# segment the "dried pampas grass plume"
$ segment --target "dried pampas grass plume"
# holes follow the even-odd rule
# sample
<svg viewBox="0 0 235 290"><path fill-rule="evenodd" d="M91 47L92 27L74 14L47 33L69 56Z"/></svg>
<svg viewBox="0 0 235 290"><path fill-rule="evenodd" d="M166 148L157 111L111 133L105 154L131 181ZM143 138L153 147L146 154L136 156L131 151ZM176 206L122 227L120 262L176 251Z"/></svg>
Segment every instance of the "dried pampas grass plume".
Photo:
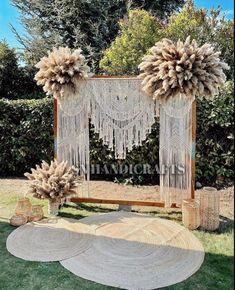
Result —
<svg viewBox="0 0 235 290"><path fill-rule="evenodd" d="M148 55L143 58L143 62L139 65L139 69L143 72L138 76L143 79L142 86L143 91L148 95L158 100L165 101L170 98L182 96L193 98L196 96L201 97L211 98L218 93L218 87L226 81L226 77L223 71L225 69L229 69L228 65L219 59L220 52L214 52L214 49L209 43L199 47L194 39L191 43L189 36L185 42L179 41L175 44L171 41L167 39L163 39L161 42L157 42L151 49L151 55Z"/></svg>
<svg viewBox="0 0 235 290"><path fill-rule="evenodd" d="M62 97L70 95L76 93L76 86L79 80L89 77L89 73L90 69L85 63L85 58L81 53L81 49L77 49L72 52L70 48L66 47L60 47L58 48L53 48L52 52L48 52L48 56L43 58L35 65L39 70L35 76L35 81L36 79L38 85L43 85L43 90L49 94L51 94L55 97Z"/></svg>
<svg viewBox="0 0 235 290"><path fill-rule="evenodd" d="M27 173L23 174L31 181L30 187L30 191L27 193L33 194L34 197L41 199L61 200L63 198L76 194L76 189L78 185L82 182L80 177L78 176L76 171L72 167L68 167L67 162L59 162L55 161L51 161L51 164L49 164L44 161L42 161L41 167L37 165L35 169L31 169L32 173Z"/></svg>

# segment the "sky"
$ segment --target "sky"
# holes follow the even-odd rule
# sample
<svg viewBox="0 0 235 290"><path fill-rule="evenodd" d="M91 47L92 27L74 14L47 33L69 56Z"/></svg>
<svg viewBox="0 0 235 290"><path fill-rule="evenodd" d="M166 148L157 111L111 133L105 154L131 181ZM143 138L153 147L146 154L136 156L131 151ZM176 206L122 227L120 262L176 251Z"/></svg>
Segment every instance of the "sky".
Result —
<svg viewBox="0 0 235 290"><path fill-rule="evenodd" d="M24 29L20 23L18 10L10 4L10 0L0 0L0 40L5 39L9 46L17 49L21 48L21 46L13 32L12 33L10 24L12 24L20 35L22 35L25 33ZM232 19L234 16L234 0L194 0L196 7L202 7L210 9L219 5L221 6L221 10L226 14L227 18Z"/></svg>

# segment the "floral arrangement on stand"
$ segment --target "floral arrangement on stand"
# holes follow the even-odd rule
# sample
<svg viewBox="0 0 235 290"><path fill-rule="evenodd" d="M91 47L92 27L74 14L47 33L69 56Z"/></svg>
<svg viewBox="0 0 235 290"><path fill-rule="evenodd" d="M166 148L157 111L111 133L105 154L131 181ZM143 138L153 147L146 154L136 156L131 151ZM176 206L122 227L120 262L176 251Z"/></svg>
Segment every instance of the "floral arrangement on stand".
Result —
<svg viewBox="0 0 235 290"><path fill-rule="evenodd" d="M38 85L42 85L45 92L59 98L68 97L75 94L76 90L78 86L78 82L87 78L90 76L90 69L85 62L85 57L81 54L81 49L77 49L73 51L67 47L58 47L60 48L55 48L50 52L48 52L48 56L41 59L35 66L39 70L35 76L35 81L36 79Z"/></svg>
<svg viewBox="0 0 235 290"><path fill-rule="evenodd" d="M25 173L25 175L31 182L29 194L33 194L33 196L39 199L48 199L49 203L49 214L56 215L58 214L60 204L68 197L76 194L76 189L81 183L81 177L77 176L77 171L73 168L68 166L66 162L58 162L56 159L49 164L43 160L41 167L37 165L35 169L31 169L32 173Z"/></svg>
<svg viewBox="0 0 235 290"><path fill-rule="evenodd" d="M172 98L184 96L192 99L196 96L201 97L211 98L217 94L219 86L226 81L226 77L223 71L229 69L229 66L219 59L220 52L215 52L213 47L207 43L199 47L195 40L190 41L190 37L188 37L185 42L179 40L175 45L171 40L165 39L156 43L150 50L151 54L144 57L142 63L138 66L142 73L138 76L142 79L142 90L149 96L155 99L165 102L170 98Z"/></svg>

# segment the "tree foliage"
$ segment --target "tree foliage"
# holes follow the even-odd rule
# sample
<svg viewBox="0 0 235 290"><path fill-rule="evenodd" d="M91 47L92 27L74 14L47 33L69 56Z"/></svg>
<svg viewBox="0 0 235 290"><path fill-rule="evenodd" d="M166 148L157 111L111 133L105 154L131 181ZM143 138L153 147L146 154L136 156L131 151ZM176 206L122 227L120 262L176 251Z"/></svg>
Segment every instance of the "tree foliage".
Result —
<svg viewBox="0 0 235 290"><path fill-rule="evenodd" d="M198 9L194 6L193 1L189 0L184 6L180 13L175 13L170 17L164 33L166 37L175 41L179 39L184 40L190 35L192 39L194 39L201 45L206 42L210 43L214 46L216 50L221 51L221 56L223 60L229 64L231 68L227 74L229 78L232 78L234 74L234 60L233 56L234 50L234 24L232 20L227 20L224 15L222 15L219 7L216 9L212 9L210 12L202 8Z"/></svg>
<svg viewBox="0 0 235 290"><path fill-rule="evenodd" d="M23 67L19 66L17 60L17 56L15 50L10 48L5 41L0 41L0 98L14 99L21 98L29 98L45 96L44 95L39 87L37 87L35 81L33 80L34 72L35 71L32 67L28 66Z"/></svg>
<svg viewBox="0 0 235 290"><path fill-rule="evenodd" d="M180 7L182 7L185 2L185 0L177 0L173 1L165 0L154 0L156 1L150 0L130 0L129 3L129 7L132 9L143 9L150 12L153 15L159 18L164 19L171 15L173 11L178 11Z"/></svg>
<svg viewBox="0 0 235 290"><path fill-rule="evenodd" d="M161 38L165 37L175 41L179 39L184 40L190 35L192 39L196 39L200 45L209 42L219 51L221 51L221 58L230 65L231 69L226 73L229 79L233 78L234 70L234 60L233 56L234 50L234 36L233 21L225 19L221 14L219 9L213 9L210 13L204 9L198 9L194 6L193 1L189 0L179 13L175 12L169 18L166 23L161 25L158 19L153 17L146 12L139 11L129 12L129 18L125 22L125 26L120 21L120 33L105 52L100 64L101 68L107 73L115 73L116 71L120 74L135 74L140 60L151 46ZM148 19L148 21L139 21L139 19L145 12L143 19ZM138 23L134 27L132 23ZM140 56L132 58L138 54ZM142 35L143 31L145 35Z"/></svg>
<svg viewBox="0 0 235 290"><path fill-rule="evenodd" d="M70 48L81 47L94 71L97 70L99 61L101 57L103 50L107 48L118 32L118 20L123 17L131 7L141 7L145 9L149 9L154 13L160 17L167 15L180 7L184 2L184 0L160 0L156 1L134 0L64 0L10 0L18 9L21 15L21 21L28 35L24 37L18 36L25 49L25 58L28 62L33 63L37 62L46 52L54 46L65 45L69 46Z"/></svg>
<svg viewBox="0 0 235 290"><path fill-rule="evenodd" d="M138 69L136 64L140 63L142 57L152 45L154 45L155 41L161 39L162 35L161 28L161 24L155 20L156 19L147 12L143 10L131 10L128 15L128 17L119 22L120 28L120 34L116 38L112 44L111 47L106 50L102 59L100 63L100 68L107 73L113 75L132 74L138 74Z"/></svg>
<svg viewBox="0 0 235 290"><path fill-rule="evenodd" d="M9 48L9 47L6 42L2 41L4 42L0 42L0 97L6 96L5 97L7 98L11 96L14 96L15 94L14 88L17 86L17 82L16 77L17 79L18 68L16 55L14 50Z"/></svg>

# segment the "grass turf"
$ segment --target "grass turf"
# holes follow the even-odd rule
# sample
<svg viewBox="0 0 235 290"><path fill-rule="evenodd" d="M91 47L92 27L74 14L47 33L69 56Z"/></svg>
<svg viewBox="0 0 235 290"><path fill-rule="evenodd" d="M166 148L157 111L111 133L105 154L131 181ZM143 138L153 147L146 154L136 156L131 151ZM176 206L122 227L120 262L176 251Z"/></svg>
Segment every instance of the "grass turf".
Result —
<svg viewBox="0 0 235 290"><path fill-rule="evenodd" d="M66 289L73 290L77 289L82 290L96 290L117 289L115 288L102 285L85 280L74 275L65 269L57 262L44 263L24 261L13 256L7 252L5 244L7 237L14 228L9 223L7 217L13 212L17 199L17 195L5 195L0 193L0 290L62 290ZM176 290L186 289L199 290L210 289L227 290L234 289L233 282L233 221L222 217L221 227L218 231L211 233L197 230L193 233L199 238L203 245L206 253L204 262L200 270L184 282L183 282L163 289ZM61 208L60 215L65 217L80 218L103 212L109 212L113 208L94 206L96 205L81 205ZM166 213L162 210L156 210L150 214L155 215L160 217L174 220L180 223L181 215L179 212ZM43 204L46 210L46 202L33 200L33 203Z"/></svg>

